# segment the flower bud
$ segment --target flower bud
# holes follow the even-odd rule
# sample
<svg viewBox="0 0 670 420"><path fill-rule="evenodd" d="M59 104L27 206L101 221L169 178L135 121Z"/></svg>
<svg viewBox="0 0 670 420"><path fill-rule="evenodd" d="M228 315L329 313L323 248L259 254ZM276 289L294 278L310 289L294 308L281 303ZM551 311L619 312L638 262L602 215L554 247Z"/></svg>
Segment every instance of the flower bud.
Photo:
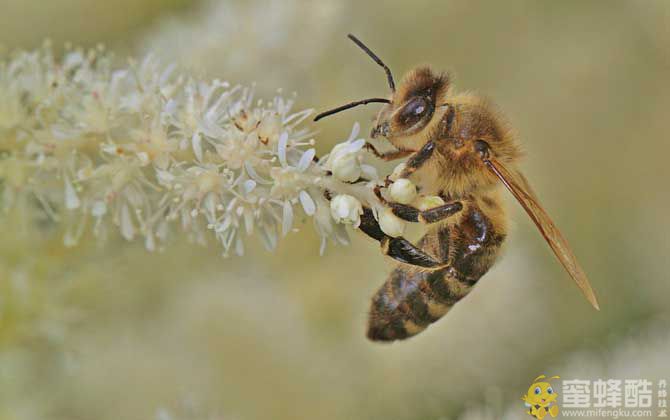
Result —
<svg viewBox="0 0 670 420"><path fill-rule="evenodd" d="M404 233L405 227L405 222L399 218L394 214L390 208L387 208L380 212L379 213L379 224L382 231L388 235L392 237L396 237L400 236Z"/></svg>
<svg viewBox="0 0 670 420"><path fill-rule="evenodd" d="M360 216L363 212L361 202L352 196L345 194L336 195L331 201L330 206L331 215L337 223L351 224L355 227L360 226Z"/></svg>
<svg viewBox="0 0 670 420"><path fill-rule="evenodd" d="M342 181L351 182L358 180L360 178L362 171L361 163L362 159L362 150L365 144L365 140L361 139L355 140L351 139L339 144L334 147L328 157L325 163L325 168L331 171L334 177Z"/></svg>
<svg viewBox="0 0 670 420"><path fill-rule="evenodd" d="M358 180L361 174L361 166L355 154L341 154L333 159L331 169L334 176L341 181L350 182Z"/></svg>
<svg viewBox="0 0 670 420"><path fill-rule="evenodd" d="M392 199L397 202L403 204L409 204L415 199L417 194L416 187L409 179L402 178L394 182L389 188L389 192Z"/></svg>
<svg viewBox="0 0 670 420"><path fill-rule="evenodd" d="M423 211L436 207L440 206L445 204L444 200L438 196L419 196L414 200L413 205L420 210Z"/></svg>

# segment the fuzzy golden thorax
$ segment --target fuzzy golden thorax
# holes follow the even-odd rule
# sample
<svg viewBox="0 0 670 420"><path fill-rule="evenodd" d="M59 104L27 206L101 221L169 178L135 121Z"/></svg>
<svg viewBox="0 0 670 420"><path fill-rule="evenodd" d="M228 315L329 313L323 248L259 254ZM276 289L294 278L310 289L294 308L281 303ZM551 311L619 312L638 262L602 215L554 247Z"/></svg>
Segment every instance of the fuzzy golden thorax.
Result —
<svg viewBox="0 0 670 420"><path fill-rule="evenodd" d="M515 166L522 153L512 132L498 112L487 100L469 93L452 94L448 75L435 73L427 67L419 67L408 73L387 105L379 113L370 137L383 136L399 150L418 151L429 142L435 143L435 150L432 157L416 174L424 190L439 193L444 192L454 196L461 196L482 189L487 189L498 184L497 178L485 166L482 160L481 141L488 145L488 152L511 167Z"/></svg>

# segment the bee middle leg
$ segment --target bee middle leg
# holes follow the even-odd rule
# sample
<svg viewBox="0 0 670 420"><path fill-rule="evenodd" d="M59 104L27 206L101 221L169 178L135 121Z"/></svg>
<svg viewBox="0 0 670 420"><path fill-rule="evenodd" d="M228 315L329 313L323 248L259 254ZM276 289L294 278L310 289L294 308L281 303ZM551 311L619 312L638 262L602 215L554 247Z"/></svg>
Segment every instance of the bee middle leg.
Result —
<svg viewBox="0 0 670 420"><path fill-rule="evenodd" d="M446 261L440 261L419 248L403 237L391 237L385 234L381 229L371 209L364 206L359 229L372 238L380 242L381 247L384 254L400 262L420 267L432 269L444 268L448 265Z"/></svg>
<svg viewBox="0 0 670 420"><path fill-rule="evenodd" d="M396 203L387 203L387 204L395 215L403 220L411 222L417 222L425 224L431 224L445 219L459 212L463 209L463 204L459 201L455 201L450 203L449 203L425 210L420 210L413 206Z"/></svg>
<svg viewBox="0 0 670 420"><path fill-rule="evenodd" d="M387 201L381 194L381 186L376 186L373 192L381 202L389 207L395 215L403 220L410 222L417 222L425 224L431 224L445 219L459 212L463 209L463 204L459 201L455 201L425 210L421 210L413 206Z"/></svg>

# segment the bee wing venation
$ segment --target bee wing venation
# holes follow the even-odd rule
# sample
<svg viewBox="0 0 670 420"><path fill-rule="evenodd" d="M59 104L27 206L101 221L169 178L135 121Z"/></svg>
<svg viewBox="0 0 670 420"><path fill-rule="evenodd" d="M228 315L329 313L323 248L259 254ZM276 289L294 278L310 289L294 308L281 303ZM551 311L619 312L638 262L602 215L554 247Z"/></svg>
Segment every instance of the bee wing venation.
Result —
<svg viewBox="0 0 670 420"><path fill-rule="evenodd" d="M484 160L488 168L495 174L518 201L535 224L563 266L574 280L592 306L599 311L599 306L595 294L585 273L578 262L567 241L539 202L537 197L523 175L509 171L501 162L494 157L490 157Z"/></svg>

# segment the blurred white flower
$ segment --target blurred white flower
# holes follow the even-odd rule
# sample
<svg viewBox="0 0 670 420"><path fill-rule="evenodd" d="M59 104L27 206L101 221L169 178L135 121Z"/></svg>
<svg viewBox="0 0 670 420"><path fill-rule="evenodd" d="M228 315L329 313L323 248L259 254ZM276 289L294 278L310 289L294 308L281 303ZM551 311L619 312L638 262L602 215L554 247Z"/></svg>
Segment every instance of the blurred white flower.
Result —
<svg viewBox="0 0 670 420"><path fill-rule="evenodd" d="M360 216L363 212L361 202L351 195L345 194L341 194L334 197L331 201L330 208L333 219L338 223L351 224L355 227L360 226Z"/></svg>
<svg viewBox="0 0 670 420"><path fill-rule="evenodd" d="M198 3L198 10L187 17L176 15L168 19L159 20L153 29L148 30L143 44L146 51L153 52L169 62L177 61L180 65L201 74L226 74L236 78L243 77L247 80L260 80L265 87L278 85L285 86L303 86L306 74L304 69L314 69L322 56L320 52L341 35L339 23L348 16L349 11L345 4L334 0L316 2L301 0L284 0L280 2L239 2L212 0L206 0ZM283 58L281 51L291 51L290 61Z"/></svg>

